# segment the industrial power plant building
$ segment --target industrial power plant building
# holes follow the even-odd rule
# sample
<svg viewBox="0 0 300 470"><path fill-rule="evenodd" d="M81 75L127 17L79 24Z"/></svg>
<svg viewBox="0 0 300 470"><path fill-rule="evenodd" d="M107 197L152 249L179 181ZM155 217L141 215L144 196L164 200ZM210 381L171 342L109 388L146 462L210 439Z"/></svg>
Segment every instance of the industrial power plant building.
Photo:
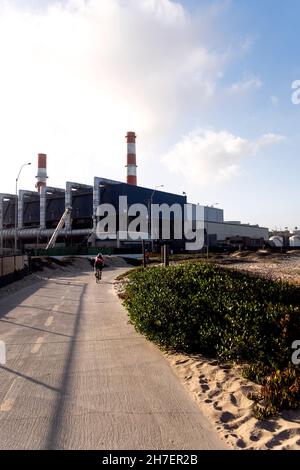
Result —
<svg viewBox="0 0 300 470"><path fill-rule="evenodd" d="M36 191L19 190L18 197L14 194L0 194L0 247L2 251L13 247L16 238L19 248L26 248L45 247L54 232L67 208L73 209L66 216L63 227L56 242L61 246L93 246L106 247L112 249L133 246L137 243L121 241L118 235L119 227L117 226L114 240L98 240L96 234L96 229L99 218L97 211L99 204L110 204L115 207L118 213L119 199L122 195L127 197L128 206L139 203L148 206L152 204L166 204L170 206L177 204L183 207L187 202L186 196L169 193L155 189L144 188L137 185L136 160L136 136L134 132L127 132L127 183L121 182L99 177L95 177L91 185L81 184L77 182L66 182L65 188L59 188L47 186L47 157L43 154L38 155L38 170ZM212 247L222 243L243 243L247 245L261 247L268 239L268 229L257 226L247 225L236 222L225 222L223 210L215 207L204 207L204 225L206 236L206 244ZM180 251L184 250L184 240L175 240L174 249Z"/></svg>

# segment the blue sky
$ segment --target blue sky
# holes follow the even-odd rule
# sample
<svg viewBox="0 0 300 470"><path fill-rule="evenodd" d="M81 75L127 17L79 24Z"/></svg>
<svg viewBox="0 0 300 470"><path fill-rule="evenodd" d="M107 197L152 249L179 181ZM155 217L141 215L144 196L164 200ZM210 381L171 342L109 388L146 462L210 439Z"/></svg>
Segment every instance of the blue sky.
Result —
<svg viewBox="0 0 300 470"><path fill-rule="evenodd" d="M228 129L235 134L250 138L254 138L261 133L272 132L282 134L287 138L286 142L277 147L272 147L243 163L243 175L229 182L225 192L223 186L217 191L209 191L210 201L221 201L226 208L226 215L233 214L233 218L241 218L273 227L299 226L299 213L298 209L299 193L299 144L300 108L291 103L291 83L300 76L300 64L298 51L300 4L297 0L289 0L285 2L278 0L231 0L217 21L220 29L231 42L236 38L248 38L251 45L247 54L230 63L224 75L223 84L228 85L237 81L245 74L258 76L262 83L261 88L236 101L231 98L226 103L227 111L215 105L208 119L208 124L220 129ZM191 11L198 8L200 3L210 6L219 2L185 1Z"/></svg>
<svg viewBox="0 0 300 470"><path fill-rule="evenodd" d="M89 183L94 175L125 179L125 132L134 129L138 135L138 183L144 186L164 185L167 191L187 192L190 201L211 204L219 203L225 210L226 219L255 223L274 228L300 226L300 217L298 213L299 185L300 107L291 103L292 82L300 78L300 62L298 50L300 5L299 0L202 0L183 0L175 3L170 0L77 0L55 1L16 0L8 2L0 0L0 55L3 72L0 81L0 120L2 131L0 150L7 162L7 168L0 175L0 192L13 192L16 170L23 161L30 160L35 164L22 175L22 186L33 190L36 154L43 151L49 155L49 185L62 186L67 179Z"/></svg>

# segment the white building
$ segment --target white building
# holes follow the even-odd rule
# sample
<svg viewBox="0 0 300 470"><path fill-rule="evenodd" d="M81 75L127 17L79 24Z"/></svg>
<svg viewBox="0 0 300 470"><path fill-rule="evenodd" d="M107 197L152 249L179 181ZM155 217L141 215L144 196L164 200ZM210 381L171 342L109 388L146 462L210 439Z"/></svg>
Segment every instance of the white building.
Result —
<svg viewBox="0 0 300 470"><path fill-rule="evenodd" d="M205 231L208 232L210 245L231 240L243 240L247 243L247 238L249 245L258 245L263 244L264 241L268 241L269 237L269 229L258 225L244 224L239 221L224 221L224 211L221 209L213 207L205 207L204 215L205 221Z"/></svg>

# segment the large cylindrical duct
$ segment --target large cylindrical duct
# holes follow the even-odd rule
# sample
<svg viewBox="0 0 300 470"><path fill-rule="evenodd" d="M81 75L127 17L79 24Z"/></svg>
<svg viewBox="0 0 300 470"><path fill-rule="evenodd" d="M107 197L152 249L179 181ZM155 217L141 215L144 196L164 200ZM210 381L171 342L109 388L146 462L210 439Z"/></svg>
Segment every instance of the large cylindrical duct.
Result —
<svg viewBox="0 0 300 470"><path fill-rule="evenodd" d="M51 237L53 234L55 229L51 229L29 228L18 230L18 239L35 239L38 237ZM64 229L60 232L59 236L88 236L92 234L92 229L84 229L68 230ZM13 239L15 235L15 229L4 229L2 232L3 238L8 239Z"/></svg>
<svg viewBox="0 0 300 470"><path fill-rule="evenodd" d="M136 167L137 169L136 158L136 136L135 132L128 132L126 136L127 142L127 166L126 164L127 170L127 182L128 184L137 185L137 174Z"/></svg>

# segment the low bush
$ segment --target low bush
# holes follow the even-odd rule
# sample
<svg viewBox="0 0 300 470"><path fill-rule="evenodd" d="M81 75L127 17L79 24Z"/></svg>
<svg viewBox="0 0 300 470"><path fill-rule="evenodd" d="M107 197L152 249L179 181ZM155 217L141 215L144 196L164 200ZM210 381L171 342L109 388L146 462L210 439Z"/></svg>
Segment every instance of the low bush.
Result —
<svg viewBox="0 0 300 470"><path fill-rule="evenodd" d="M300 339L300 288L283 282L266 279L202 263L188 263L167 268L155 267L130 273L124 303L128 309L131 322L135 325L136 329L164 348L189 353L201 353L232 361L246 362L250 365L244 372L249 378L263 384L263 402L265 407L269 404L269 410L279 409L292 403L276 392L275 383L280 373L282 388L291 386L295 393L292 400L293 404L299 403L300 393L294 381L295 366L291 366L292 344L295 339ZM271 402L272 393L278 397Z"/></svg>
<svg viewBox="0 0 300 470"><path fill-rule="evenodd" d="M272 416L280 410L287 409L295 409L299 408L300 402L300 369L290 364L290 365L282 370L275 370L265 379L260 394L253 395L253 400L256 402L254 408L254 415L259 419L264 419Z"/></svg>

